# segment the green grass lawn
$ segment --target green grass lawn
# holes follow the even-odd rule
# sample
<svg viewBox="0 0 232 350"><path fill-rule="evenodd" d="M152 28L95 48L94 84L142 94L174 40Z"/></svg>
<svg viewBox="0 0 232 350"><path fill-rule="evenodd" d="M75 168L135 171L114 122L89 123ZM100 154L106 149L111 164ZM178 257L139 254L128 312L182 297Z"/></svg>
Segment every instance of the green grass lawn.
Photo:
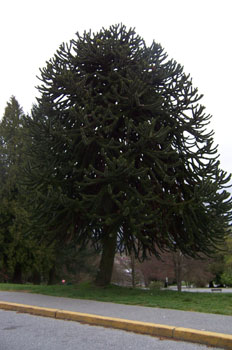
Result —
<svg viewBox="0 0 232 350"><path fill-rule="evenodd" d="M184 292L180 293L168 290L155 291L127 288L112 285L105 288L99 288L90 283L82 283L78 285L54 285L50 286L40 285L32 285L0 284L0 291L21 291L55 296L94 300L108 302L132 305L139 305L143 306L164 308L211 313L228 315L232 315L232 293L218 293L214 294L208 293L190 293Z"/></svg>

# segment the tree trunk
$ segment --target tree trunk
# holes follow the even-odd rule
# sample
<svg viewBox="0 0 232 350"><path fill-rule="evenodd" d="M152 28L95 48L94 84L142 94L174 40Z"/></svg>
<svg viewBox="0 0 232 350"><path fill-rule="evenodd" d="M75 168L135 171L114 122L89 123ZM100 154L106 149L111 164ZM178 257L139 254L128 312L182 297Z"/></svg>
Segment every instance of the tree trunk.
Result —
<svg viewBox="0 0 232 350"><path fill-rule="evenodd" d="M112 275L114 260L116 250L117 240L117 234L108 234L102 241L102 254L99 268L95 282L96 286L106 286L110 284Z"/></svg>
<svg viewBox="0 0 232 350"><path fill-rule="evenodd" d="M13 279L12 277L12 282L18 284L22 284L22 267L21 265L17 263L15 266L14 270Z"/></svg>
<svg viewBox="0 0 232 350"><path fill-rule="evenodd" d="M182 277L183 259L182 252L178 251L177 252L173 254L173 258L175 270L175 275L177 284L177 288L178 292L181 292L182 290Z"/></svg>
<svg viewBox="0 0 232 350"><path fill-rule="evenodd" d="M49 271L48 281L48 285L51 285L55 284L56 280L56 270L54 265Z"/></svg>
<svg viewBox="0 0 232 350"><path fill-rule="evenodd" d="M136 287L136 283L135 268L135 259L134 252L131 252L130 259L131 257L131 271L132 283L132 287L134 288Z"/></svg>
<svg viewBox="0 0 232 350"><path fill-rule="evenodd" d="M32 279L32 283L35 285L40 285L41 281L41 276L39 271L35 270L33 272Z"/></svg>
<svg viewBox="0 0 232 350"><path fill-rule="evenodd" d="M182 290L182 284L181 271L181 267L179 264L177 267L177 274L176 272L177 280L177 288L178 292L181 292Z"/></svg>

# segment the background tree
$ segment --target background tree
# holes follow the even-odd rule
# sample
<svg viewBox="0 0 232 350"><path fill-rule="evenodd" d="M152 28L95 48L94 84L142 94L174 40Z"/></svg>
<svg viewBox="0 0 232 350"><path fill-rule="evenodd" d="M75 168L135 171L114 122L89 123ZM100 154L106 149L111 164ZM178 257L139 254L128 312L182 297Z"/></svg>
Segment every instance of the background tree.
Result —
<svg viewBox="0 0 232 350"><path fill-rule="evenodd" d="M20 204L20 196L18 183L19 169L19 165L22 161L22 149L23 147L21 129L22 131L22 121L23 111L15 97L11 97L10 101L7 104L0 126L1 152L1 185L0 194L1 198L0 202L1 212L1 223L0 230L2 239L1 240L1 267L3 271L11 272L13 282L22 282L22 266L24 258L24 254L26 249L22 243L20 234L23 222L23 216L25 219L25 213Z"/></svg>
<svg viewBox="0 0 232 350"><path fill-rule="evenodd" d="M224 187L230 179L219 167L217 149L213 145L213 131L206 131L210 118L199 103L200 98L189 77L185 75L181 66L174 61L168 59L161 46L153 42L149 48L133 29L128 30L122 25L116 25L95 34L86 33L67 44L62 44L54 56L41 71L40 99L26 122L31 135L27 174L27 188L34 192L35 203L32 221L36 227L50 239L72 240L83 246L90 241L103 250L96 282L100 286L110 282L116 249L143 258L149 253L157 255L164 249L181 251L184 255L194 256L201 252L210 254L221 239L231 217L231 201Z"/></svg>
<svg viewBox="0 0 232 350"><path fill-rule="evenodd" d="M25 191L25 188L21 185L22 179L22 169L24 165L25 157L25 131L23 125L23 111L15 97L13 95L7 104L3 117L0 123L0 270L1 272L0 276L3 281L7 281L15 283L21 283L26 280L30 279L35 282L39 283L41 278L41 274L45 272L45 268L48 264L51 253L47 247L43 244L39 244L34 235L26 236L25 234L28 224L29 208L26 204L28 199L28 195Z"/></svg>
<svg viewBox="0 0 232 350"><path fill-rule="evenodd" d="M212 264L213 258L209 258L205 256L201 256L203 257L200 259L198 259L184 258L184 262L183 281L185 282L186 286L190 286L192 285L196 287L208 287L215 276L213 276L215 275L211 272L210 267L211 262Z"/></svg>
<svg viewBox="0 0 232 350"><path fill-rule="evenodd" d="M168 284L171 285L175 284L179 285L179 291L181 291L181 282L184 282L186 286L190 287L192 284L196 287L206 287L209 283L209 282L214 280L216 276L211 270L211 267L213 263L215 258L210 258L203 256L197 259L180 255L180 252L167 252L163 253L160 253L160 258L158 259L154 256L137 265L137 266L142 272L146 286L150 286L149 285L151 281L162 281L164 286L167 278L168 278Z"/></svg>
<svg viewBox="0 0 232 350"><path fill-rule="evenodd" d="M210 265L210 270L214 277L212 281L215 285L219 285L221 286L225 285L230 286L232 285L232 241L231 232L230 234L223 243L219 246L214 258L211 262Z"/></svg>
<svg viewBox="0 0 232 350"><path fill-rule="evenodd" d="M141 286L144 286L144 278L143 273L141 267L142 264L136 259L132 256L127 255L120 255L118 252L115 256L113 272L112 277L112 283L123 286L129 286L133 288Z"/></svg>
<svg viewBox="0 0 232 350"><path fill-rule="evenodd" d="M226 251L224 255L224 269L221 279L222 284L224 284L228 286L232 286L232 237L231 235L227 238L226 243Z"/></svg>
<svg viewBox="0 0 232 350"><path fill-rule="evenodd" d="M55 241L50 245L50 249L52 249L52 256L49 262L49 269L47 269L43 275L46 282L50 285L54 284L59 283L64 280L68 283L78 283L81 281L92 280L96 276L97 266L99 262L99 254L92 248L88 246L82 249L72 242L65 242L67 243L62 245Z"/></svg>
<svg viewBox="0 0 232 350"><path fill-rule="evenodd" d="M2 279L17 283L22 283L26 275L30 273L31 266L34 265L34 252L39 250L37 246L31 237L27 240L24 234L25 229L28 222L28 213L25 206L26 194L22 189L20 184L21 176L21 171L25 157L24 151L25 145L25 140L23 136L23 111L15 97L13 95L7 104L0 126L1 154L1 184L0 195L1 199L0 204L1 215L0 217L1 223L0 227L1 237L1 269L5 277Z"/></svg>
<svg viewBox="0 0 232 350"><path fill-rule="evenodd" d="M174 268L178 292L181 292L182 288L183 274L183 263L184 257L181 251L178 251L172 254Z"/></svg>

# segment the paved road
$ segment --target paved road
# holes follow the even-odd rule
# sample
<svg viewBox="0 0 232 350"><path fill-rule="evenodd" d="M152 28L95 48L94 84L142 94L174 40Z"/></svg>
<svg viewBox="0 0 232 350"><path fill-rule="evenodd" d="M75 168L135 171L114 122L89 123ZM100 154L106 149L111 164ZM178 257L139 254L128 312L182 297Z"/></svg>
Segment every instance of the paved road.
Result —
<svg viewBox="0 0 232 350"><path fill-rule="evenodd" d="M232 293L232 288L213 288L213 290L212 292L212 288L190 288L183 286L182 288L182 292L186 292L203 293L217 293L221 294L228 293ZM167 288L171 290L177 290L177 287L175 286L171 286Z"/></svg>
<svg viewBox="0 0 232 350"><path fill-rule="evenodd" d="M114 350L119 349L148 350L152 349L157 350L205 350L210 349L206 346L196 344L157 338L114 329L85 325L70 321L66 321L43 317L34 316L27 314L22 314L11 311L0 310L0 350L91 350ZM215 350L218 348L209 348Z"/></svg>
<svg viewBox="0 0 232 350"><path fill-rule="evenodd" d="M232 334L232 316L227 316L201 313L155 308L108 303L86 300L56 297L34 294L18 292L6 292L0 291L0 300L44 307L56 308L70 311L74 311L112 317L148 322L157 323L179 327L183 327L229 334Z"/></svg>

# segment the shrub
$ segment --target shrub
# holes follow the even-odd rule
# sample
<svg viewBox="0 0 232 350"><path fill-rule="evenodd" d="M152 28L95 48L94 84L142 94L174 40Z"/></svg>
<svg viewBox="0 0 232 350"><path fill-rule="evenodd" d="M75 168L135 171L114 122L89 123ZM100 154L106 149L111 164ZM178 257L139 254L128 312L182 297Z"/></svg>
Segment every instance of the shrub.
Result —
<svg viewBox="0 0 232 350"><path fill-rule="evenodd" d="M221 277L221 281L223 285L224 284L227 286L232 287L232 272L224 272Z"/></svg>
<svg viewBox="0 0 232 350"><path fill-rule="evenodd" d="M149 286L149 289L152 290L159 290L164 286L163 282L159 281L152 281Z"/></svg>

